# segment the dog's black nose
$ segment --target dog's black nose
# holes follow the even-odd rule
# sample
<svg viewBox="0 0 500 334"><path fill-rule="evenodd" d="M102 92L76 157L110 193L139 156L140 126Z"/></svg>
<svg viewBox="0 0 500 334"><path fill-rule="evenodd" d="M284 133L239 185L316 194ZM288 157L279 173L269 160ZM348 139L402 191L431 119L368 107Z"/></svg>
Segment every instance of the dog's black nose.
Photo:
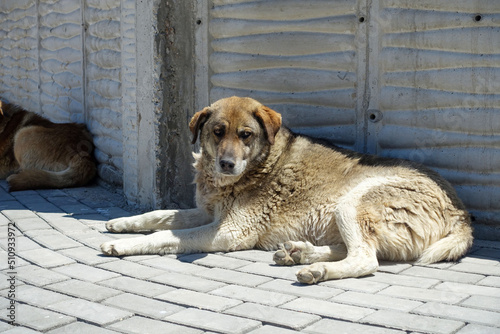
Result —
<svg viewBox="0 0 500 334"><path fill-rule="evenodd" d="M220 160L220 162L219 163L222 170L222 171L227 172L232 172L235 166L235 162L231 160Z"/></svg>

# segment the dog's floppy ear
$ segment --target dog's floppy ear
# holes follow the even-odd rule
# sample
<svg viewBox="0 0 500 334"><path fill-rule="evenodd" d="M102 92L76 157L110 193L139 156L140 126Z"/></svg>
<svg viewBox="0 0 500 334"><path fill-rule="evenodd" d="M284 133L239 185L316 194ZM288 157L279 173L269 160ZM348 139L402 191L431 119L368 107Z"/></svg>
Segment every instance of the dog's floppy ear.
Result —
<svg viewBox="0 0 500 334"><path fill-rule="evenodd" d="M260 106L254 114L255 116L263 126L265 130L267 138L270 144L273 145L275 141L275 137L281 126L282 121L281 119L281 115L275 111L265 106Z"/></svg>
<svg viewBox="0 0 500 334"><path fill-rule="evenodd" d="M211 114L213 112L208 108L210 107L205 107L204 109L196 113L192 118L189 124L190 131L191 131L193 136L192 143L193 144L195 144L197 140L199 131L201 130L201 128Z"/></svg>

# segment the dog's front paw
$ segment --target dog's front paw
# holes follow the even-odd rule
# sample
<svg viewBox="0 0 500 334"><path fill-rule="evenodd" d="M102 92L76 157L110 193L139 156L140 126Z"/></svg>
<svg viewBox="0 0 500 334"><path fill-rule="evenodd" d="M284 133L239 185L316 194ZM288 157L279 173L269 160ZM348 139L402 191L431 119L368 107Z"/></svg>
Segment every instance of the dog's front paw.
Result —
<svg viewBox="0 0 500 334"><path fill-rule="evenodd" d="M300 270L296 273L297 279L300 283L311 284L317 283L318 282L323 281L326 273L326 270L323 265L319 264L314 264Z"/></svg>
<svg viewBox="0 0 500 334"><path fill-rule="evenodd" d="M103 243L100 247L103 254L111 256L120 256L125 255L125 249L119 245L120 241L121 240L117 240L115 241L111 241Z"/></svg>
<svg viewBox="0 0 500 334"><path fill-rule="evenodd" d="M106 229L110 232L116 233L125 232L129 230L129 226L130 224L129 219L131 218L118 218L111 220L106 223Z"/></svg>

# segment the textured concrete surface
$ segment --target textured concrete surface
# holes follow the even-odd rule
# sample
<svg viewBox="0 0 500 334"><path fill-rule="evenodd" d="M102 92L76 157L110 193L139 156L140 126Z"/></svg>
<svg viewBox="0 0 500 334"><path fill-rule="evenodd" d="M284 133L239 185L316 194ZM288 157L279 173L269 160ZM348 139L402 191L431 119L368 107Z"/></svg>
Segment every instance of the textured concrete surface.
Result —
<svg viewBox="0 0 500 334"><path fill-rule="evenodd" d="M299 285L295 280L296 267L278 267L272 264L272 253L254 250L229 253L156 256L140 256L120 258L103 257L97 249L102 241L132 236L108 234L103 225L108 219L137 213L124 205L123 197L98 186L59 190L30 191L9 193L5 191L6 185L2 180L0 184L0 270L0 332L11 333L231 333L273 334L300 332L305 333L430 333L489 334L500 333L500 242L476 240L472 252L458 263L444 263L428 266L415 266L405 263L383 263L378 272L368 277L325 282L312 286ZM10 308L10 299L15 300L14 313ZM16 326L9 325L11 314Z"/></svg>

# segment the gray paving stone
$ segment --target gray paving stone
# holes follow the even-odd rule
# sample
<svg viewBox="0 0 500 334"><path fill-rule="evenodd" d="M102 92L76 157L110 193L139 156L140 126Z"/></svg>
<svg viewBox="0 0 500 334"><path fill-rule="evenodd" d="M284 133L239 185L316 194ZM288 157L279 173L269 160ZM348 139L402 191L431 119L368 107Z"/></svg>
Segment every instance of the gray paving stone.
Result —
<svg viewBox="0 0 500 334"><path fill-rule="evenodd" d="M42 332L34 330L24 327L14 327L6 331L2 331L3 334L33 334L42 333Z"/></svg>
<svg viewBox="0 0 500 334"><path fill-rule="evenodd" d="M424 301L430 302L431 301L436 302L440 302L450 304L458 303L463 300L470 296L468 294L460 292L456 292L440 290L432 290L409 287L395 286L391 286L386 289L380 292L379 294L388 296L411 299L411 300Z"/></svg>
<svg viewBox="0 0 500 334"><path fill-rule="evenodd" d="M24 233L26 233L30 231L51 230L52 230L52 228L46 221L41 218L37 216L37 217L24 218L20 219L15 219L14 221L17 228Z"/></svg>
<svg viewBox="0 0 500 334"><path fill-rule="evenodd" d="M28 261L38 265L45 268L50 268L62 266L71 264L77 262L72 259L67 257L52 250L44 248L39 248L26 251L19 252L18 255Z"/></svg>
<svg viewBox="0 0 500 334"><path fill-rule="evenodd" d="M255 262L261 262L270 264L274 264L273 258L274 252L270 251L256 250L243 250L241 251L236 251L225 254L226 256L240 259Z"/></svg>
<svg viewBox="0 0 500 334"><path fill-rule="evenodd" d="M139 263L143 261L160 258L164 257L168 257L172 254L168 255L139 255L125 256L120 258L131 262L135 262ZM148 266L155 267L157 266L151 265ZM171 271L177 271L175 270L168 270ZM197 266L192 266L195 267L200 268ZM159 268L162 269L166 269L164 268ZM143 263L146 265L149 265L147 264Z"/></svg>
<svg viewBox="0 0 500 334"><path fill-rule="evenodd" d="M0 209L3 214L12 221L24 219L33 219L40 218L34 213L28 209L18 202L10 202L6 202L0 203Z"/></svg>
<svg viewBox="0 0 500 334"><path fill-rule="evenodd" d="M200 272L196 272L196 275L207 279L219 281L231 284L236 284L250 287L254 287L263 283L268 282L272 280L272 278L253 274L244 273L226 269L218 268L211 268Z"/></svg>
<svg viewBox="0 0 500 334"><path fill-rule="evenodd" d="M76 321L74 317L69 316L43 309L24 304L17 304L16 312L17 316L16 319L16 323L26 326L39 331L45 331Z"/></svg>
<svg viewBox="0 0 500 334"><path fill-rule="evenodd" d="M78 204L58 205L63 211L76 217L78 217L78 215L85 215L93 213L97 213L98 212L94 209L86 205L81 203L76 203Z"/></svg>
<svg viewBox="0 0 500 334"><path fill-rule="evenodd" d="M104 256L101 251L82 245L78 243L80 247L70 248L61 250L58 252L81 263L88 265L92 265L92 266L96 265L110 262L119 261L119 258L114 257Z"/></svg>
<svg viewBox="0 0 500 334"><path fill-rule="evenodd" d="M11 221L1 213L0 214L0 226L4 226L8 224Z"/></svg>
<svg viewBox="0 0 500 334"><path fill-rule="evenodd" d="M11 276L14 276L15 281L13 285L16 287L25 284L22 282L16 277L15 272L7 271L5 273L0 273L0 291L6 289L7 292L12 286L12 282L10 281L13 277ZM0 293L0 294L4 294L2 293Z"/></svg>
<svg viewBox="0 0 500 334"><path fill-rule="evenodd" d="M252 263L252 262L244 260L233 258L218 254L204 253L196 253L194 254L184 255L179 257L178 259L183 262L193 263L199 265L208 267L230 269L234 269L239 268Z"/></svg>
<svg viewBox="0 0 500 334"><path fill-rule="evenodd" d="M0 201L10 201L15 200L15 196L14 198L9 192L8 193L5 189L1 188L0 189Z"/></svg>
<svg viewBox="0 0 500 334"><path fill-rule="evenodd" d="M457 334L500 334L500 328L495 328L481 325L473 324L469 324L456 333Z"/></svg>
<svg viewBox="0 0 500 334"><path fill-rule="evenodd" d="M143 264L163 270L176 272L186 274L193 274L202 271L206 270L206 268L202 267L189 263L182 262L174 258L169 257L165 256L163 257L156 257L140 261Z"/></svg>
<svg viewBox="0 0 500 334"><path fill-rule="evenodd" d="M47 201L42 197L38 195L36 196L30 196L27 200L22 202L27 208L37 213L40 212L62 212L62 210L56 206Z"/></svg>
<svg viewBox="0 0 500 334"><path fill-rule="evenodd" d="M191 328L170 323L164 321L160 321L136 316L129 318L111 325L107 328L114 329L120 332L130 334L144 334L146 329L148 330L148 333L157 333L180 334L200 334L204 331L197 329Z"/></svg>
<svg viewBox="0 0 500 334"><path fill-rule="evenodd" d="M329 287L325 286L315 285L307 285L296 282L289 281L285 280L275 279L263 284L258 286L259 289L267 290L289 294L297 296L313 298L322 299L329 299L339 294L344 292L344 290Z"/></svg>
<svg viewBox="0 0 500 334"><path fill-rule="evenodd" d="M5 333L8 330L15 328L14 326L8 324L8 323L0 321L0 331L1 333Z"/></svg>
<svg viewBox="0 0 500 334"><path fill-rule="evenodd" d="M4 200L0 201L0 212L4 215L10 219L10 216L7 214L11 212L15 214L15 211L20 210L26 210L26 207L19 202L17 201L15 197L11 197L13 198L10 200Z"/></svg>
<svg viewBox="0 0 500 334"><path fill-rule="evenodd" d="M357 321L374 312L373 309L336 303L332 302L307 298L299 298L281 306L282 308L324 316L339 319L343 319L351 321Z"/></svg>
<svg viewBox="0 0 500 334"><path fill-rule="evenodd" d="M132 216L133 214L121 208L114 206L113 207L113 203L91 202L86 200L82 200L82 202L90 207L91 207L95 208L98 213L107 218L107 220L123 217ZM105 206L105 204L110 204L110 206Z"/></svg>
<svg viewBox="0 0 500 334"><path fill-rule="evenodd" d="M38 193L34 190L23 190L21 191L15 191L11 192L11 196L12 195L19 200L21 197L26 196L37 195Z"/></svg>
<svg viewBox="0 0 500 334"><path fill-rule="evenodd" d="M47 334L73 334L77 333L94 334L114 334L118 332L103 328L92 325L82 322L75 322L68 325L47 332Z"/></svg>
<svg viewBox="0 0 500 334"><path fill-rule="evenodd" d="M79 318L98 325L106 325L132 316L132 313L115 308L81 299L71 299L68 300L49 305L49 308L58 312Z"/></svg>
<svg viewBox="0 0 500 334"><path fill-rule="evenodd" d="M141 295L147 297L153 297L175 290L175 288L160 284L145 281L128 277L122 276L102 281L101 280L98 284L119 290L136 294Z"/></svg>
<svg viewBox="0 0 500 334"><path fill-rule="evenodd" d="M404 273L400 274L393 274L381 272L376 272L371 275L367 277L363 277L363 280L371 281L393 285L397 285L413 287L429 288L441 282L440 280L432 278L427 278L411 276L406 276Z"/></svg>
<svg viewBox="0 0 500 334"><path fill-rule="evenodd" d="M296 272L305 266L279 266L266 263L253 263L246 266L237 269L238 271L260 275L272 277L282 279L296 281Z"/></svg>
<svg viewBox="0 0 500 334"><path fill-rule="evenodd" d="M172 314L182 311L184 307L165 302L152 299L127 293L125 293L106 299L103 303L109 306L112 306L132 312L139 315L158 319L162 319Z"/></svg>
<svg viewBox="0 0 500 334"><path fill-rule="evenodd" d="M489 276L485 278L478 282L476 283L479 285L483 285L493 287L500 288L500 277L494 276Z"/></svg>
<svg viewBox="0 0 500 334"><path fill-rule="evenodd" d="M40 307L45 308L49 305L55 303L62 301L72 299L69 296L34 286L28 285L22 285L16 288L16 299L25 303Z"/></svg>
<svg viewBox="0 0 500 334"><path fill-rule="evenodd" d="M500 243L499 241L489 240L485 240L475 239L474 242L474 246L479 247L481 247L487 249L500 249Z"/></svg>
<svg viewBox="0 0 500 334"><path fill-rule="evenodd" d="M87 231L89 228L85 225L81 223L76 219L71 217L66 213L49 212L39 212L38 215L53 227L64 234L70 236L75 233L83 231Z"/></svg>
<svg viewBox="0 0 500 334"><path fill-rule="evenodd" d="M402 272L403 275L432 278L444 281L452 282L467 283L475 283L479 281L485 276L476 274L464 273L448 270L443 270L418 266L414 266Z"/></svg>
<svg viewBox="0 0 500 334"><path fill-rule="evenodd" d="M500 317L498 313L484 310L479 310L461 306L451 305L432 302L418 307L413 312L415 313L437 317L462 321L469 323L473 323L496 327L500 327Z"/></svg>
<svg viewBox="0 0 500 334"><path fill-rule="evenodd" d="M259 328L248 333L251 334L296 334L300 332L293 330L269 325L265 325L265 326Z"/></svg>
<svg viewBox="0 0 500 334"><path fill-rule="evenodd" d="M363 319L363 322L382 326L392 328L400 329L408 331L415 331L425 333L448 334L454 333L459 329L464 326L463 322L458 321L411 314L395 311L379 310Z"/></svg>
<svg viewBox="0 0 500 334"><path fill-rule="evenodd" d="M274 292L253 288L234 285L229 285L212 291L211 290L210 294L241 300L247 302L251 302L271 306L277 306L286 303L298 297L280 293Z"/></svg>
<svg viewBox="0 0 500 334"><path fill-rule="evenodd" d="M42 197L46 198L50 197L63 196L67 196L67 194L63 191L60 189L41 189L37 190L38 195L39 193Z"/></svg>
<svg viewBox="0 0 500 334"><path fill-rule="evenodd" d="M409 312L422 304L421 302L398 298L381 295L363 293L351 291L346 292L338 295L331 299L331 301L363 307L367 307L377 309L384 309Z"/></svg>
<svg viewBox="0 0 500 334"><path fill-rule="evenodd" d="M445 291L449 291L455 293L465 294L472 295L481 295L495 297L500 297L500 289L495 288L491 287L468 284L448 282L444 282L436 286L435 289Z"/></svg>
<svg viewBox="0 0 500 334"><path fill-rule="evenodd" d="M88 282L75 279L65 281L48 285L45 288L62 293L95 302L120 294L122 292L111 288L98 285Z"/></svg>
<svg viewBox="0 0 500 334"><path fill-rule="evenodd" d="M201 292L205 292L213 290L221 287L225 285L224 283L217 282L202 278L191 275L182 274L174 272L169 272L162 275L157 276L150 278L151 281L169 285L175 287L189 289Z"/></svg>
<svg viewBox="0 0 500 334"><path fill-rule="evenodd" d="M228 314L260 321L270 324L287 327L292 329L299 330L307 326L320 320L322 318L316 315L315 315L292 311L269 306L251 303L245 303L224 311Z"/></svg>
<svg viewBox="0 0 500 334"><path fill-rule="evenodd" d="M457 264L450 268L450 270L479 274L483 275L487 275L500 276L500 266L494 266L481 264L471 263L464 263L466 262Z"/></svg>
<svg viewBox="0 0 500 334"><path fill-rule="evenodd" d="M69 279L67 275L43 268L38 267L34 265L30 265L17 268L17 279L38 286L42 286L53 283L63 281Z"/></svg>
<svg viewBox="0 0 500 334"><path fill-rule="evenodd" d="M176 323L188 326L192 326L204 329L205 330L233 334L241 334L246 333L261 326L261 322L253 320L202 310L194 309L190 308L167 317L166 320Z"/></svg>
<svg viewBox="0 0 500 334"><path fill-rule="evenodd" d="M358 291L362 292L375 293L384 289L389 286L388 284L367 280L363 278L348 278L346 279L336 280L332 280L320 283L319 285L322 285L336 288L346 290L351 290Z"/></svg>
<svg viewBox="0 0 500 334"><path fill-rule="evenodd" d="M158 296L156 298L181 305L214 311L221 312L227 309L238 305L242 303L240 300L217 296L212 295L204 293L194 291L182 289L178 289Z"/></svg>
<svg viewBox="0 0 500 334"><path fill-rule="evenodd" d="M379 261L379 267L378 271L380 272L384 272L388 273L397 274L411 267L412 267L412 265L407 263L396 262L386 261Z"/></svg>
<svg viewBox="0 0 500 334"><path fill-rule="evenodd" d="M56 250L60 250L64 249L78 247L82 245L74 240L53 229L47 224L50 229L42 230L36 230L25 232L25 236L26 235L33 240L45 247L49 249Z"/></svg>
<svg viewBox="0 0 500 334"><path fill-rule="evenodd" d="M494 297L474 295L462 302L461 305L478 309L483 309L492 311L497 312L497 316L500 317L500 298L498 297Z"/></svg>
<svg viewBox="0 0 500 334"><path fill-rule="evenodd" d="M16 233L16 242L15 240L16 246L15 244L16 250L17 256L18 256L20 252L37 249L40 249L40 245L34 242L30 239L20 234L18 236ZM0 244L3 249L7 249L7 238L0 240Z"/></svg>
<svg viewBox="0 0 500 334"><path fill-rule="evenodd" d="M80 243L93 249L100 250L100 245L105 242L112 240L112 239L109 235L103 234L95 230L88 228L84 230L79 230L68 232L67 231L67 235L72 238L79 241Z"/></svg>
<svg viewBox="0 0 500 334"><path fill-rule="evenodd" d="M474 256L485 258L492 258L497 260L500 259L500 249L482 248L477 251L473 253L473 257Z"/></svg>
<svg viewBox="0 0 500 334"><path fill-rule="evenodd" d="M147 266L141 264L123 260L118 261L109 262L102 264L98 265L98 267L107 270L119 273L124 275L131 276L137 278L144 279L148 279L152 277L162 275L166 273L162 270L158 269Z"/></svg>
<svg viewBox="0 0 500 334"><path fill-rule="evenodd" d="M61 267L54 268L53 271L63 274L67 276L85 281L93 282L93 283L112 278L120 276L120 275L115 273L85 265L76 263L77 264L73 264Z"/></svg>
<svg viewBox="0 0 500 334"><path fill-rule="evenodd" d="M404 334L405 332L397 330L354 323L349 322L330 319L322 319L321 321L317 322L306 328L302 332L306 333L319 334L330 334L334 333L345 334L352 334L356 333L369 334Z"/></svg>
<svg viewBox="0 0 500 334"><path fill-rule="evenodd" d="M497 256L497 258L475 257L477 256L467 256L469 257L462 258L459 263L468 263L480 265L495 266L496 266L500 263ZM498 253L500 254L500 250Z"/></svg>

